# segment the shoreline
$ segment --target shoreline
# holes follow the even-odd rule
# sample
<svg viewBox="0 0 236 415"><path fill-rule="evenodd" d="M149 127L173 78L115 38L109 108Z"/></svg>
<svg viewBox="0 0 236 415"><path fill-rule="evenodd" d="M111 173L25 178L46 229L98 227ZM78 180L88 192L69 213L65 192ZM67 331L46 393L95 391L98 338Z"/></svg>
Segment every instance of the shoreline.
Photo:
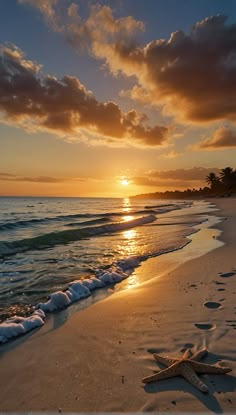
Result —
<svg viewBox="0 0 236 415"><path fill-rule="evenodd" d="M146 261L142 262L140 266L135 269L128 279L121 282L117 287L119 292L119 286L122 289L132 288L140 284L150 283L154 279L163 277L168 273L173 271L184 263L197 258L224 245L224 243L219 239L222 232L218 227L224 218L218 216L219 211L213 211L208 213L209 217L208 221L203 222L193 227L195 231L186 237L187 241L183 247L150 258ZM146 275L152 273L153 277L147 279ZM186 255L188 259L186 261ZM132 279L134 282L132 285Z"/></svg>
<svg viewBox="0 0 236 415"><path fill-rule="evenodd" d="M236 199L217 199L213 203L221 209L216 216L227 216L227 220L216 225L219 232L224 231L219 238L226 244L214 250L183 263L179 262L174 268L169 254L150 259L137 268L134 274L143 275L152 272L154 278L134 288L123 290L71 315L67 322L67 309L51 317L46 325L39 331L27 335L25 340L20 339L0 348L1 366L0 393L0 411L43 411L55 411L60 410L69 412L96 411L157 411L167 412L182 411L235 410L236 406L235 392L236 384L234 376L203 376L210 387L210 393L206 396L196 390L183 379L178 378L156 383L147 388L141 384L141 379L157 368L150 352L155 350L165 355L179 356L188 343L194 351L206 345L211 351L209 359L224 358L235 371L236 352L232 349L235 336L236 319L232 295L236 287L235 233ZM221 308L217 310L210 310L203 306L205 300L220 302ZM199 330L194 324L206 320L213 326L209 331ZM235 268L235 277L220 277L219 273L233 272ZM195 243L187 245L182 252L186 253L186 247L196 247ZM160 278L161 268L165 278ZM172 254L176 259L177 251ZM210 381L214 379L215 387Z"/></svg>
<svg viewBox="0 0 236 415"><path fill-rule="evenodd" d="M39 301L37 305L29 316L10 316L9 319L0 323L0 346L21 338L30 332L45 325L50 317L51 313L59 312L69 308L66 314L70 315L72 313L87 307L87 304L91 305L109 295L118 291L136 286L141 283L146 282L142 275L148 275L150 269L149 265L152 264L154 258L158 257L158 275L163 274L163 262L169 270L173 270L176 266L185 261L182 251L185 247L185 254L189 257L193 258L201 255L218 246L218 242L211 239L212 237L217 238L217 232L214 236L204 235L211 228L220 221L217 216L213 215L216 211L213 204L209 202L203 202L208 204L207 211L202 206L202 211L197 213L206 217L199 223L192 226L189 235L185 235L182 246L172 247L169 251L167 249L154 255L138 255L132 258L128 258L129 269L126 270L127 265L125 259L124 264L113 264L110 268L98 276L96 274L84 280L73 280L64 287L64 289L53 291L45 301ZM155 216L149 215L132 221L132 229L141 219L146 223L152 222ZM139 267L148 262L148 272L135 273ZM101 225L101 230L104 231L110 226L117 226L115 225L107 225ZM123 225L125 229L130 227L130 222L125 222ZM169 215L169 211L162 213L162 219ZM196 212L191 214L194 219ZM199 246L199 236L200 242L204 246ZM89 301L84 300L91 296ZM163 225L158 222L158 226ZM181 209L181 218L183 209ZM187 244L191 245L186 248Z"/></svg>
<svg viewBox="0 0 236 415"><path fill-rule="evenodd" d="M178 257L183 258L181 253L183 248L187 245L194 239L194 233L204 232L204 227L210 228L216 223L218 218L210 214L215 211L211 202L203 202L208 205L205 210L203 205L197 213L205 216L199 224L191 226L189 235L183 236L182 245L178 244L169 249L167 248L152 255L138 255L126 258L120 263L115 261L107 270L101 270L100 274L96 274L89 276L83 280L74 279L67 284L64 288L50 292L50 296L38 301L33 308L31 314L27 316L13 315L4 321L0 323L0 345L5 344L25 335L35 329L44 325L52 312L57 312L72 306L75 311L80 310L88 305L84 298L92 297L91 304L108 295L113 291L116 292L130 287L130 283L134 280L135 270L145 262L152 258L161 257L158 264L162 264L162 255L171 254L180 251L179 255L173 255L173 262L177 261ZM137 218L127 222L107 224L95 227L94 232L97 236L101 233L106 233L111 227L114 233L115 227L119 227L119 230L133 228L144 223L148 223L158 219L155 215L150 214L146 216ZM7 242L5 249L9 253L13 254L17 244L14 242ZM170 211L179 211L182 218L183 208L174 207ZM93 228L88 228L84 227L81 232L90 232L93 236ZM169 216L169 210L162 212L161 219ZM209 246L203 248L202 253L209 249L214 249L210 246L212 241L209 240ZM42 236L35 236L31 241L42 239ZM194 256L192 250L188 248L188 255ZM71 230L62 231L63 235L68 233L71 235ZM78 231L75 229L76 237L78 239ZM194 210L194 204L189 208ZM196 212L191 215L194 219ZM161 226L163 224L158 222L157 225ZM173 206L168 204L162 206ZM168 267L170 267L168 256ZM55 244L55 237L52 242ZM189 206L185 206L188 211ZM27 238L22 240L27 242ZM26 249L30 249L26 244ZM71 308L68 314L72 312ZM70 240L74 240L71 236ZM13 247L13 252L10 251ZM165 221L163 225L166 225Z"/></svg>

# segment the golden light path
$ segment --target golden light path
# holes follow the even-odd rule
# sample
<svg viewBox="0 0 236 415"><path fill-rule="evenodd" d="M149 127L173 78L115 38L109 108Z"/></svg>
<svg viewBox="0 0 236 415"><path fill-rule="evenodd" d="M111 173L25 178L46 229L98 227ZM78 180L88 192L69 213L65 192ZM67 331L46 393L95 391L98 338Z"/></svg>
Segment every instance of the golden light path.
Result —
<svg viewBox="0 0 236 415"><path fill-rule="evenodd" d="M129 198L124 198L123 201L123 205L122 209L123 207L123 212L127 213L130 212L131 208L131 206Z"/></svg>
<svg viewBox="0 0 236 415"><path fill-rule="evenodd" d="M122 247L124 249L122 249L124 257L129 257L137 255L137 240L136 242L137 236L137 230L135 229L129 229L131 230L127 230L122 233L124 238L124 243ZM139 279L134 271L131 275L120 284L120 289L131 289L135 287L140 284L140 283ZM118 289L119 291L119 286Z"/></svg>

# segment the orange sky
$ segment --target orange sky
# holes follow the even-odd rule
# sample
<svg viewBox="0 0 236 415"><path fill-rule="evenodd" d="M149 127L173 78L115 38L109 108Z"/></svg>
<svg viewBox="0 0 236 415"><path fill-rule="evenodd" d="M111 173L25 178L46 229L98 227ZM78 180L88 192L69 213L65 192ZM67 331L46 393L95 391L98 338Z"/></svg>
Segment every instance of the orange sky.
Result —
<svg viewBox="0 0 236 415"><path fill-rule="evenodd" d="M131 0L121 3L114 8L111 1L92 2L55 0L14 0L0 3L0 16L5 16L1 22L0 69L0 195L67 196L101 196L124 197L140 193L200 187L205 185L205 175L227 166L235 167L236 146L235 61L236 47L231 38L236 35L236 9L229 0L223 2L208 0L198 2L179 0L178 4L173 0L166 1L152 0L137 3L135 9ZM128 180L128 186L121 185L122 177ZM170 5L174 19L170 16Z"/></svg>

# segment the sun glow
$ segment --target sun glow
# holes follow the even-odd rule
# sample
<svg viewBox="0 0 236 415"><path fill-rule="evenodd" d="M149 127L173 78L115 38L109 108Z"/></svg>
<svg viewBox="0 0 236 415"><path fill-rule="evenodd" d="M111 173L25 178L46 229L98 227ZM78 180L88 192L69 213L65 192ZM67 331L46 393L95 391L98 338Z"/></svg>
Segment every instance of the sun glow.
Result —
<svg viewBox="0 0 236 415"><path fill-rule="evenodd" d="M121 179L121 182L122 186L126 186L130 183L129 182L126 178L122 178L124 179Z"/></svg>

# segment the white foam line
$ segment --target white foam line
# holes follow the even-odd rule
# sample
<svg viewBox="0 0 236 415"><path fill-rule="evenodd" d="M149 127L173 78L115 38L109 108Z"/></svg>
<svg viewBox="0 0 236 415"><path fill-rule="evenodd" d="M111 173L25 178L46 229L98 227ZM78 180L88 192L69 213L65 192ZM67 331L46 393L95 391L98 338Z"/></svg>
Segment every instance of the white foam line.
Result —
<svg viewBox="0 0 236 415"><path fill-rule="evenodd" d="M25 334L29 331L33 330L34 328L42 326L44 324L45 314L43 310L39 309L34 312L30 317L26 317L14 316L10 318L1 324L0 325L0 343L2 343L6 342L12 338L21 335Z"/></svg>
<svg viewBox="0 0 236 415"><path fill-rule="evenodd" d="M36 311L29 317L24 317L14 316L8 319L0 325L0 344L8 341L13 338L27 333L35 328L43 325L46 316L45 313L50 313L57 310L61 310L82 299L89 297L94 290L118 283L127 278L130 274L140 263L154 255L139 255L118 261L108 270L97 270L94 276L88 279L71 281L65 291L58 291L51 294L46 302L40 303L36 306ZM184 245L175 249L159 251L158 255L159 255L181 249L192 241L187 241ZM146 220L144 219L143 223L149 223L151 214ZM197 232L197 230L193 230L190 234Z"/></svg>
<svg viewBox="0 0 236 415"><path fill-rule="evenodd" d="M64 291L58 291L51 294L46 302L40 303L36 306L36 311L29 317L24 317L14 316L8 319L1 324L0 325L0 343L4 343L15 337L25 334L35 328L43 325L47 313L53 312L57 310L61 310L69 306L73 303L90 296L94 290L115 284L123 280L128 277L135 267L147 257L141 256L136 256L117 263L110 269L105 271L99 270L96 272L96 276L91 277L90 279L76 280L69 283L67 289Z"/></svg>

